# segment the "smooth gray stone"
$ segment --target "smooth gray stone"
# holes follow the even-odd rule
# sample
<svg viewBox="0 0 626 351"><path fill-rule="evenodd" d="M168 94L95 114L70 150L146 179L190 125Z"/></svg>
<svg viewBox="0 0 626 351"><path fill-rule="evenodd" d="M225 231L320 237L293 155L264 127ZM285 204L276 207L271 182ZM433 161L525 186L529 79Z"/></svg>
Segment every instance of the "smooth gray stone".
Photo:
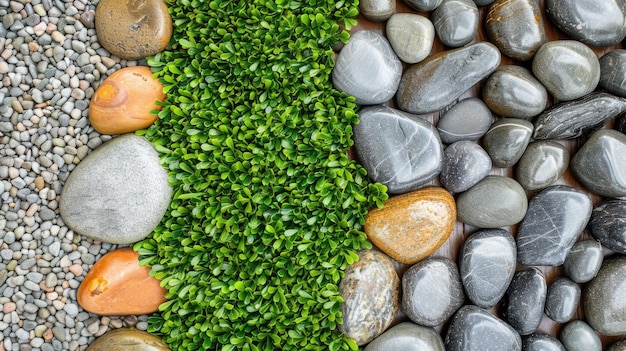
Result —
<svg viewBox="0 0 626 351"><path fill-rule="evenodd" d="M491 112L482 100L471 97L458 102L445 112L438 122L437 127L441 138L444 143L449 144L463 140L479 140L487 131L493 122L493 118Z"/></svg>
<svg viewBox="0 0 626 351"><path fill-rule="evenodd" d="M542 12L538 0L497 0L490 7L485 20L485 25L486 31L490 39L500 50L505 55L519 61L526 61L531 59L537 51L547 40Z"/></svg>
<svg viewBox="0 0 626 351"><path fill-rule="evenodd" d="M466 293L471 302L482 308L491 308L498 303L506 291L513 277L516 267L516 248L514 239L508 231L501 229L486 229L474 233L464 242L460 254L460 263L459 267L462 280Z"/></svg>
<svg viewBox="0 0 626 351"><path fill-rule="evenodd" d="M603 202L593 209L589 227L591 235L606 247L618 253L626 254L626 200L618 199L610 199Z"/></svg>
<svg viewBox="0 0 626 351"><path fill-rule="evenodd" d="M360 14L370 21L379 22L388 20L396 11L396 0L360 0L359 5Z"/></svg>
<svg viewBox="0 0 626 351"><path fill-rule="evenodd" d="M545 87L552 96L558 100L565 101L574 100L592 92L596 87L600 78L600 68L599 61L595 53L587 46L577 41L569 40L558 40L548 42L542 45L535 55L532 65L532 71L535 76Z"/></svg>
<svg viewBox="0 0 626 351"><path fill-rule="evenodd" d="M626 50L622 49L617 49L608 52L599 59L601 73L598 87L608 92L622 97L626 97Z"/></svg>
<svg viewBox="0 0 626 351"><path fill-rule="evenodd" d="M448 329L445 339L446 351L521 351L522 343L520 335L509 325L505 322L483 309L473 305L465 305L456 313Z"/></svg>
<svg viewBox="0 0 626 351"><path fill-rule="evenodd" d="M491 4L496 0L474 0L474 3L478 6L486 6Z"/></svg>
<svg viewBox="0 0 626 351"><path fill-rule="evenodd" d="M404 0L402 1L410 7L418 11L423 12L430 12L434 10L441 4L442 0Z"/></svg>
<svg viewBox="0 0 626 351"><path fill-rule="evenodd" d="M622 176L626 173L626 135L614 130L606 129L600 129L592 134L585 144L579 149L570 162L570 169L577 180L581 182L587 189L599 195L607 197L621 197L626 196L626 177Z"/></svg>
<svg viewBox="0 0 626 351"><path fill-rule="evenodd" d="M552 141L537 141L529 144L524 153L517 164L516 171L516 180L527 190L536 190L544 188L553 184L563 175L569 164L570 157L566 147L560 144Z"/></svg>
<svg viewBox="0 0 626 351"><path fill-rule="evenodd" d="M471 42L476 37L479 21L479 15L477 6L472 0L444 0L432 14L431 18L440 41L446 46L455 48L460 47Z"/></svg>
<svg viewBox="0 0 626 351"><path fill-rule="evenodd" d="M500 303L500 309L503 320L510 324L520 335L527 335L532 333L539 327L543 314L547 290L546 282L542 272L538 269L534 267L529 267L516 272L503 298Z"/></svg>
<svg viewBox="0 0 626 351"><path fill-rule="evenodd" d="M356 153L372 180L379 182L387 186L390 193L403 193L417 188L426 183L438 175L442 169L443 147L436 129L428 122L420 118L392 108L383 106L371 106L359 110L360 123L353 127Z"/></svg>
<svg viewBox="0 0 626 351"><path fill-rule="evenodd" d="M626 351L626 339L624 340L620 340L612 344L607 350L608 351Z"/></svg>
<svg viewBox="0 0 626 351"><path fill-rule="evenodd" d="M574 316L580 300L581 293L581 289L578 284L566 277L558 277L549 285L547 293L545 307L545 312L547 316L557 323L566 323Z"/></svg>
<svg viewBox="0 0 626 351"><path fill-rule="evenodd" d="M520 66L506 65L500 67L493 73L489 77L483 85L482 94L483 99L487 105L494 113L503 117L526 118L530 118L539 114L544 110L547 103L548 94L545 88L532 74L529 70Z"/></svg>
<svg viewBox="0 0 626 351"><path fill-rule="evenodd" d="M526 215L519 226L516 240L518 249L518 263L525 265L548 266L557 266L563 264L567 255L579 236L585 228L591 216L592 204L590 197L584 192L574 187L563 185L556 185L544 189L537 193L531 198Z"/></svg>
<svg viewBox="0 0 626 351"><path fill-rule="evenodd" d="M564 272L575 282L581 284L588 282L596 276L602 264L604 257L602 245L597 240L582 240L576 242L571 249L564 263ZM593 219L593 212L592 214L592 221Z"/></svg>
<svg viewBox="0 0 626 351"><path fill-rule="evenodd" d="M545 9L548 16L555 25L570 37L592 46L609 46L618 44L623 40L626 35L626 19L625 15L626 7L624 0L579 0L573 1L545 0Z"/></svg>
<svg viewBox="0 0 626 351"><path fill-rule="evenodd" d="M402 75L402 65L386 38L376 32L368 30L362 30L352 34L349 41L338 54L332 74L332 81L336 89L355 97L357 104L366 105L380 104L391 99L396 92Z"/></svg>
<svg viewBox="0 0 626 351"><path fill-rule="evenodd" d="M596 130L603 126L607 120L618 115L626 110L626 99L621 98L610 94L597 92L589 94L577 99L552 106L537 117L534 122L534 138L542 140L549 139L572 139L583 135L591 131Z"/></svg>
<svg viewBox="0 0 626 351"><path fill-rule="evenodd" d="M505 176L489 175L467 191L460 194L457 200L457 216L460 221L473 226L481 228L494 228L503 227L515 224L521 221L524 217L526 213L528 204L526 194L521 186L514 180Z"/></svg>
<svg viewBox="0 0 626 351"><path fill-rule="evenodd" d="M117 244L130 244L141 240L151 233L161 220L170 202L172 190L168 183L167 171L160 164L159 157L153 145L144 138L131 134L116 137L101 146L90 154L72 171L63 188L60 198L59 206L61 216L66 225L81 235L105 242Z"/></svg>
<svg viewBox="0 0 626 351"><path fill-rule="evenodd" d="M600 338L592 328L586 323L580 320L576 320L571 322L564 326L560 333L560 339L561 341L568 351L602 351L602 344Z"/></svg>
<svg viewBox="0 0 626 351"><path fill-rule="evenodd" d="M403 310L412 321L420 325L433 327L441 324L448 320L464 303L465 297L461 280L456 264L448 258L442 257L430 257L413 265L402 276L402 304Z"/></svg>
<svg viewBox="0 0 626 351"><path fill-rule="evenodd" d="M439 178L440 182L446 189L452 193L459 193L467 190L477 183L489 174L492 164L489 155L476 143L472 141L459 141L450 145L444 150L443 165Z"/></svg>
<svg viewBox="0 0 626 351"><path fill-rule="evenodd" d="M415 351L445 351L443 340L439 334L433 328L429 328L408 322L402 322L389 329L371 342L364 348L364 351L388 351L392 350Z"/></svg>
<svg viewBox="0 0 626 351"><path fill-rule="evenodd" d="M435 31L432 22L427 18L421 15L406 13L396 13L387 21L386 28L386 36L395 52L398 57L404 62L412 64L422 61L430 54L434 43Z"/></svg>
<svg viewBox="0 0 626 351"><path fill-rule="evenodd" d="M555 338L550 335L542 333L534 333L525 338L523 345L523 351L566 351L565 347L562 344L559 340Z"/></svg>
<svg viewBox="0 0 626 351"><path fill-rule="evenodd" d="M494 123L483 137L483 146L491 158L494 166L504 168L513 166L521 158L529 143L533 130L533 124L526 120L513 118L503 118Z"/></svg>
<svg viewBox="0 0 626 351"><path fill-rule="evenodd" d="M407 69L403 74L396 96L399 108L405 111L418 114L428 113L438 111L450 104L466 91L492 73L500 63L500 53L494 45L486 42L481 42L458 49L445 51L431 56Z"/></svg>
<svg viewBox="0 0 626 351"><path fill-rule="evenodd" d="M587 321L595 330L604 335L610 336L626 334L626 257L621 255L615 255L615 256L605 259L600 270L595 278L585 285L583 291L583 309Z"/></svg>
<svg viewBox="0 0 626 351"><path fill-rule="evenodd" d="M339 291L344 301L341 306L343 317L343 323L339 325L339 331L355 341L360 346L367 344L385 331L390 325L399 308L400 298L399 300L400 281L390 258L381 252L373 250L364 250L359 253L359 260L348 267L339 285Z"/></svg>

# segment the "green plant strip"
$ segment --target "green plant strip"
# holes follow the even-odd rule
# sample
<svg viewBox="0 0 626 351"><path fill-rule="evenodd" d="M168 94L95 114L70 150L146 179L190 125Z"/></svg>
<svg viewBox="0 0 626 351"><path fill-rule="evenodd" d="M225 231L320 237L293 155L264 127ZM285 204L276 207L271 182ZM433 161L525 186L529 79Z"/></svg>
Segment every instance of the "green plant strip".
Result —
<svg viewBox="0 0 626 351"><path fill-rule="evenodd" d="M347 41L349 34L338 26L352 27L358 14L358 1L245 1L169 0L168 4L174 23L172 47L147 61L168 93L155 125L139 133L155 144L174 190L170 208L152 235L133 247L140 253L142 264L151 266L151 272L167 288L169 301L160 306L160 312L149 318L149 331L158 334L174 350L322 350L357 349L355 343L336 331L342 320L338 285L346 267L358 259L357 251L371 247L362 229L365 215L372 206L380 206L387 197L385 186L368 182L365 170L347 156L352 143L352 125L359 122L354 99L335 90L330 81L335 43Z"/></svg>

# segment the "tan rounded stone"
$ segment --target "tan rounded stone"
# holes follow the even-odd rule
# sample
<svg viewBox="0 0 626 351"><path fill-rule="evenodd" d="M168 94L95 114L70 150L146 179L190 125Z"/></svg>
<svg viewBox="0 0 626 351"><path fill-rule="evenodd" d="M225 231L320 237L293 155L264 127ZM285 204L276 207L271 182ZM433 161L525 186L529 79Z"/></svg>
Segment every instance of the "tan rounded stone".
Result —
<svg viewBox="0 0 626 351"><path fill-rule="evenodd" d="M122 328L109 331L94 341L87 349L87 351L170 351L170 348L166 345L157 337L146 332L134 329Z"/></svg>

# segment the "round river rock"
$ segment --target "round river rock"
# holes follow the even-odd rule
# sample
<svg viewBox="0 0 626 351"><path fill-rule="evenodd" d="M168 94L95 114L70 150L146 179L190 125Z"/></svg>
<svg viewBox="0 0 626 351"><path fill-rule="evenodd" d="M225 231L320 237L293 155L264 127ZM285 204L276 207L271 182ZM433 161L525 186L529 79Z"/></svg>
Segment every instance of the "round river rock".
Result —
<svg viewBox="0 0 626 351"><path fill-rule="evenodd" d="M586 284L583 291L583 301L584 313L588 322L595 330L604 335L621 335L626 333L626 257L619 255L618 256L606 259L596 277Z"/></svg>

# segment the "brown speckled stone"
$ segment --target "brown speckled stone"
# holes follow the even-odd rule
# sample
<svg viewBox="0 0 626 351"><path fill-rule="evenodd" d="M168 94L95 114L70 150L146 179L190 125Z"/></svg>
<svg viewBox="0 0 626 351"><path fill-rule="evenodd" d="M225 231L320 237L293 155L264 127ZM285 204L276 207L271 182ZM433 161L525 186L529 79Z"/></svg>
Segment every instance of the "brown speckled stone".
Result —
<svg viewBox="0 0 626 351"><path fill-rule="evenodd" d="M87 351L171 351L158 337L143 331L132 329L123 328L110 331L100 337L87 348Z"/></svg>

